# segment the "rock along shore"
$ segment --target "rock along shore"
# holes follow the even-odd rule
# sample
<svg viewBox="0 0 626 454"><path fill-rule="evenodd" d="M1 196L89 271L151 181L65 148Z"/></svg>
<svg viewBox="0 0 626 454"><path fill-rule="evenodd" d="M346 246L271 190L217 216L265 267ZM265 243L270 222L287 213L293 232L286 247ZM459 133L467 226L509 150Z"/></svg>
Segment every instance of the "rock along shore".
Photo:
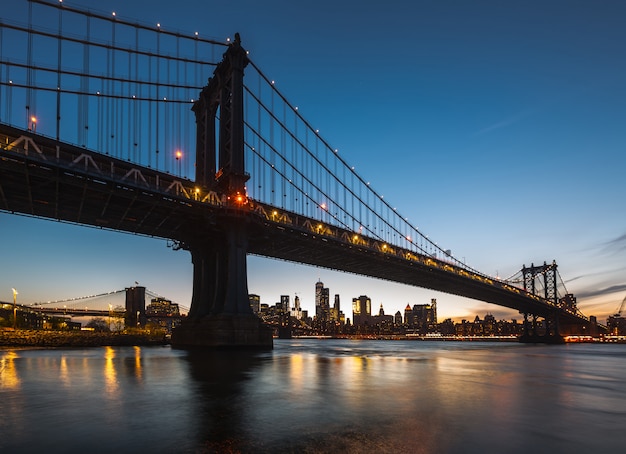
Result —
<svg viewBox="0 0 626 454"><path fill-rule="evenodd" d="M163 334L133 333L113 333L82 331L54 331L32 330L0 330L0 346L25 347L87 347L110 346L136 346L159 345L169 344L169 342Z"/></svg>

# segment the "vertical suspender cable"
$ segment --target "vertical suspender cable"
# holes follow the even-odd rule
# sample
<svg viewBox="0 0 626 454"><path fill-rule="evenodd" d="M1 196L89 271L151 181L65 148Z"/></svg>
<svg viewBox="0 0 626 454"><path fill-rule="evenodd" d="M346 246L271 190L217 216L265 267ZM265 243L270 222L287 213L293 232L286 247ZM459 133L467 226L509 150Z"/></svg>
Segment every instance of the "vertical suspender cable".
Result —
<svg viewBox="0 0 626 454"><path fill-rule="evenodd" d="M112 46L115 46L116 34L115 20L112 20L112 26L111 61L111 77L109 94L110 98L110 108L109 112L110 122L110 130L112 153L114 157L119 157L118 150L116 146L116 117L115 113L116 107L116 101L114 97L116 88L114 80L115 76L115 52Z"/></svg>
<svg viewBox="0 0 626 454"><path fill-rule="evenodd" d="M141 163L141 158L139 154L138 144L139 142L138 134L140 121L139 122L139 117L141 109L140 101L135 98L141 98L138 88L139 82L139 76L138 72L139 64L139 27L135 27L135 51L133 96L137 97L132 99L133 113L132 112L133 120L133 129L132 133L133 137L132 144L133 156L132 158L134 162Z"/></svg>
<svg viewBox="0 0 626 454"><path fill-rule="evenodd" d="M13 124L12 117L12 99L13 91L11 86L7 87L6 103L6 107L7 117L9 121L9 123ZM10 82L10 70L8 64L6 67L6 80Z"/></svg>
<svg viewBox="0 0 626 454"><path fill-rule="evenodd" d="M160 79L160 24L157 24L157 39L156 68L156 125L155 123L156 131L156 146L155 161L156 159L155 167L158 171L159 165L159 125L159 121L160 99L159 95Z"/></svg>
<svg viewBox="0 0 626 454"><path fill-rule="evenodd" d="M26 126L29 131L31 128L31 107L33 92L32 94L33 89L32 60L33 35L32 30L32 3L29 1L28 16L28 32L27 55L27 78L26 107Z"/></svg>
<svg viewBox="0 0 626 454"><path fill-rule="evenodd" d="M87 35L83 49L83 73L81 76L81 88L79 97L80 109L79 114L81 118L79 122L82 125L79 143L81 143L83 147L87 147L88 143L88 133L89 125L88 121L89 107L89 72L90 44L89 46L90 38L90 16L87 16L86 21L86 29Z"/></svg>
<svg viewBox="0 0 626 454"><path fill-rule="evenodd" d="M106 153L109 154L111 153L111 104L112 99L110 98L111 93L110 87L111 83L111 54L112 50L108 46L106 50L107 54L107 77L105 81L106 89L103 94L105 95L105 107L104 111L106 126L105 124L106 132Z"/></svg>
<svg viewBox="0 0 626 454"><path fill-rule="evenodd" d="M174 118L176 126L174 136L174 140L176 148L182 148L181 135L181 114L180 110L181 104L179 103L174 103L175 114L175 118ZM180 37L178 34L176 37L176 54L177 58L176 63L176 69L175 82L176 86L181 86L180 75ZM188 150L184 149L185 154L181 158L181 159L187 160L187 154ZM181 171L179 177L182 177L184 171ZM182 96L178 96L182 100ZM181 166L179 169L183 167Z"/></svg>
<svg viewBox="0 0 626 454"><path fill-rule="evenodd" d="M76 144L84 147L84 115L85 115L83 102L85 98L81 93L85 93L84 88L84 83L86 74L85 67L86 62L85 59L85 50L87 39L85 39L82 45L83 49L83 64L82 73L79 77L79 87L78 92L76 96L76 108L77 116L75 120L76 132Z"/></svg>
<svg viewBox="0 0 626 454"><path fill-rule="evenodd" d="M152 145L153 135L152 131L153 125L153 117L152 113L153 109L153 100L151 99L153 91L151 85L148 85L148 143L148 167L152 167ZM152 56L148 56L148 61L149 74L148 78L151 83L152 81Z"/></svg>
<svg viewBox="0 0 626 454"><path fill-rule="evenodd" d="M258 136L260 136L256 138L256 149L258 154L262 155L260 135L262 134L261 108L261 104L257 102L257 126ZM258 185L259 193L257 196L260 200L267 200L267 198L263 197L261 191L265 189L265 168L259 169L260 177L258 181ZM258 89L259 99L262 99L261 93L262 87L262 79L257 73L258 79ZM263 162L259 159L260 166Z"/></svg>
<svg viewBox="0 0 626 454"><path fill-rule="evenodd" d="M128 73L127 92L126 102L127 106L127 115L128 119L127 123L126 152L128 161L130 162L134 160L134 148L132 144L134 133L134 112L135 104L132 97L132 52L128 51L127 54L128 59L127 68Z"/></svg>
<svg viewBox="0 0 626 454"><path fill-rule="evenodd" d="M275 206L275 163L275 153L271 153L272 155L270 162L272 165L271 173L270 176L271 180L270 184L271 188L271 204ZM269 141L272 148L275 148L275 144L273 138L274 122L272 118L269 118L269 133L270 137ZM271 112L275 111L274 110L274 90L272 89L270 94L271 108Z"/></svg>
<svg viewBox="0 0 626 454"><path fill-rule="evenodd" d="M171 127L170 123L171 119L171 110L168 101L170 98L171 93L170 76L170 61L167 59L162 59L166 66L166 80L165 95L163 99L164 117L164 129L163 133L164 137L164 152L163 156L164 162L164 168L167 173L170 169L172 151L170 139Z"/></svg>
<svg viewBox="0 0 626 454"><path fill-rule="evenodd" d="M62 41L59 36L62 36L62 13L63 9L61 6L59 9L58 26L58 34L59 38L57 40L57 76L56 99L56 117L55 122L56 138L57 142L60 141L60 132L61 110L61 77L62 55Z"/></svg>
<svg viewBox="0 0 626 454"><path fill-rule="evenodd" d="M3 119L4 122L10 124L11 122L10 116L8 110L6 113L6 118L3 114L2 109L2 102L3 98L2 93L3 91L8 92L10 88L8 87L5 89L3 85L0 85L0 119ZM0 75L2 70L3 42L3 31L4 27L0 26ZM8 82L10 80L8 76L8 65L6 65L7 71L7 76L5 80ZM5 94L4 100L6 105L7 94ZM0 23L1 26L1 20Z"/></svg>
<svg viewBox="0 0 626 454"><path fill-rule="evenodd" d="M287 209L286 178L286 167L287 155L286 136L286 132L284 127L280 127L280 150L279 152L282 158L281 161L280 180L281 186L280 190L281 196L281 208ZM285 124L286 120L286 106L283 102L283 116L282 123Z"/></svg>

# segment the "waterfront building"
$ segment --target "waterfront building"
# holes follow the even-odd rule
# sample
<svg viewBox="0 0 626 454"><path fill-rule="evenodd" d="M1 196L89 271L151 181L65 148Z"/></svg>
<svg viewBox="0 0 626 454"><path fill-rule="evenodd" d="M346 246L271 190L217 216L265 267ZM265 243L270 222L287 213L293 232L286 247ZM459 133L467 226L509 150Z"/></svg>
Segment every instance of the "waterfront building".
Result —
<svg viewBox="0 0 626 454"><path fill-rule="evenodd" d="M394 319L394 324L398 326L402 325L402 313L399 311L398 310L395 314Z"/></svg>
<svg viewBox="0 0 626 454"><path fill-rule="evenodd" d="M290 311L290 302L289 304L290 299L289 295L281 295L280 298L280 305L279 307L281 312L285 313L289 313Z"/></svg>
<svg viewBox="0 0 626 454"><path fill-rule="evenodd" d="M626 335L626 317L622 317L621 314L614 314L616 315L609 316L607 320L607 326L611 335L617 335L622 336Z"/></svg>
<svg viewBox="0 0 626 454"><path fill-rule="evenodd" d="M146 316L156 316L160 315L167 316L179 316L180 314L179 305L165 298L160 297L158 298L153 298L146 308Z"/></svg>
<svg viewBox="0 0 626 454"><path fill-rule="evenodd" d="M370 298L364 295L362 295L357 298L353 298L353 317L352 321L354 326L369 326L372 324L371 315L371 302Z"/></svg>
<svg viewBox="0 0 626 454"><path fill-rule="evenodd" d="M315 313L316 320L321 328L325 329L330 319L329 289L325 287L319 279L315 286L315 299L316 315Z"/></svg>
<svg viewBox="0 0 626 454"><path fill-rule="evenodd" d="M496 336L517 335L521 335L523 331L523 324L519 323L514 319L509 322L504 320L496 321L492 314L487 314L482 321L477 314L473 322L463 320L454 326L454 334L461 336ZM444 327L440 326L442 334L450 334L444 331Z"/></svg>
<svg viewBox="0 0 626 454"><path fill-rule="evenodd" d="M178 304L164 298L160 297L158 298L153 298L146 308L146 322L160 327L171 333L173 328L179 325L182 319Z"/></svg>
<svg viewBox="0 0 626 454"><path fill-rule="evenodd" d="M438 332L445 336L449 336L454 335L456 334L455 325L451 318L448 318L438 325Z"/></svg>
<svg viewBox="0 0 626 454"><path fill-rule="evenodd" d="M407 304L405 311L405 324L408 329L424 334L430 332L435 332L437 327L437 318L436 299L432 298L430 304L415 304L412 308Z"/></svg>
<svg viewBox="0 0 626 454"><path fill-rule="evenodd" d="M294 299L294 305L291 309L291 316L297 319L297 320L301 320L303 318L303 314L298 295L296 295Z"/></svg>
<svg viewBox="0 0 626 454"><path fill-rule="evenodd" d="M340 318L340 296L339 294L335 294L334 299L334 304L332 308L330 308L330 321L335 323L339 322Z"/></svg>
<svg viewBox="0 0 626 454"><path fill-rule="evenodd" d="M260 296L255 294L249 294L249 301L250 307L251 307L254 314L257 315L260 313L261 309Z"/></svg>
<svg viewBox="0 0 626 454"><path fill-rule="evenodd" d="M413 312L411 307L408 302L406 308L405 306L404 315L404 324L408 327L413 326L414 322L413 321Z"/></svg>
<svg viewBox="0 0 626 454"><path fill-rule="evenodd" d="M390 315L385 315L384 310L382 303L381 302L378 315L371 317L371 322L373 326L377 327L378 333L391 333L394 323L394 316Z"/></svg>

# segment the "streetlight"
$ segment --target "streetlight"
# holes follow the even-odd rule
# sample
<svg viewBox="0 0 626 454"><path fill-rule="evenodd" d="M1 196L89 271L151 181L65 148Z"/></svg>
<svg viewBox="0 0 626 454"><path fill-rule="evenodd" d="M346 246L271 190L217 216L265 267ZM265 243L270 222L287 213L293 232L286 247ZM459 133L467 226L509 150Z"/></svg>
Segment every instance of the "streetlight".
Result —
<svg viewBox="0 0 626 454"><path fill-rule="evenodd" d="M182 166L181 160L182 156L182 152L181 150L177 150L175 154L176 161L178 162L178 176L181 177L181 164Z"/></svg>
<svg viewBox="0 0 626 454"><path fill-rule="evenodd" d="M13 314L14 318L13 319L13 327L15 330L17 326L16 321L16 298L18 293L16 289L14 288L12 288L13 294Z"/></svg>
<svg viewBox="0 0 626 454"><path fill-rule="evenodd" d="M31 127L33 131L33 133L36 133L37 119L35 116L32 116L31 119L32 126Z"/></svg>

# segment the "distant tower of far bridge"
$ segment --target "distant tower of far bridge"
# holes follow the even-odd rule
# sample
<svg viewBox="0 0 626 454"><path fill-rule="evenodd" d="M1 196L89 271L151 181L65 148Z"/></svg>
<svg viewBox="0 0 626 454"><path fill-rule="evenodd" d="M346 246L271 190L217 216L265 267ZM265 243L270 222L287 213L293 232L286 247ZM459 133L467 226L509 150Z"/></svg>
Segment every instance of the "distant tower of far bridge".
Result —
<svg viewBox="0 0 626 454"><path fill-rule="evenodd" d="M132 287L126 288L125 309L126 316L125 319L125 324L126 328L144 327L146 323L145 302L146 287L140 286Z"/></svg>

